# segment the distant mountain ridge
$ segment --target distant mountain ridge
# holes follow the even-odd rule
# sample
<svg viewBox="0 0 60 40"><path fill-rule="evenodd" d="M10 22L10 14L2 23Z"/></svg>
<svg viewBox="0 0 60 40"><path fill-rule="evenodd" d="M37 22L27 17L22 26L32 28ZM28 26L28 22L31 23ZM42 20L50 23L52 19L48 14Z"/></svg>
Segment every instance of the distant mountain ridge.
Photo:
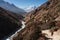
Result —
<svg viewBox="0 0 60 40"><path fill-rule="evenodd" d="M22 15L26 13L26 11L22 9L17 7L13 4L11 4L7 2L3 1L5 0L0 0L0 7L1 7L7 10L11 11L15 13L21 14Z"/></svg>
<svg viewBox="0 0 60 40"><path fill-rule="evenodd" d="M32 6L29 6L25 9L27 13L33 11L38 7L34 6L30 5Z"/></svg>

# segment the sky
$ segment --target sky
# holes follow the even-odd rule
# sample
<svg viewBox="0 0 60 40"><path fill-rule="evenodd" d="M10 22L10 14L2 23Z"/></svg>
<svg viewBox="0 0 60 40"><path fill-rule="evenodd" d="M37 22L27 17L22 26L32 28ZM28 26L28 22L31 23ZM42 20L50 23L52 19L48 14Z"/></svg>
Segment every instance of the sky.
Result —
<svg viewBox="0 0 60 40"><path fill-rule="evenodd" d="M5 1L15 5L20 8L24 9L28 7L38 6L46 2L48 0L3 0Z"/></svg>

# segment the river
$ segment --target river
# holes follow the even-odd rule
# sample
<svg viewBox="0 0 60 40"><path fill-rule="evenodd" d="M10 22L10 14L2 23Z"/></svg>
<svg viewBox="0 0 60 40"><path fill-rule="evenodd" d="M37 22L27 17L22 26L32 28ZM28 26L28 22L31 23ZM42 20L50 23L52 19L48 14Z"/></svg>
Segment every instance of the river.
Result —
<svg viewBox="0 0 60 40"><path fill-rule="evenodd" d="M13 35L6 39L7 40L13 40L13 37L16 36L17 36L18 32L19 32L23 29L25 28L25 22L24 21L20 21L22 22L22 28L21 28L13 34Z"/></svg>

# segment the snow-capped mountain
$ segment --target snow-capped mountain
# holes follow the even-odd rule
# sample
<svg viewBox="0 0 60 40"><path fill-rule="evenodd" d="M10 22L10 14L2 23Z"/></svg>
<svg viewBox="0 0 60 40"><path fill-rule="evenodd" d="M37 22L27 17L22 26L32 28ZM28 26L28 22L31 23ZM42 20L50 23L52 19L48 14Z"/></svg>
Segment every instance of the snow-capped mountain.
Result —
<svg viewBox="0 0 60 40"><path fill-rule="evenodd" d="M25 12L30 12L36 9L36 6L31 6L33 5L29 6L25 9L27 11Z"/></svg>
<svg viewBox="0 0 60 40"><path fill-rule="evenodd" d="M0 7L1 7L7 10L11 11L15 13L20 13L22 16L25 12L26 14L25 10L22 9L17 7L13 4L11 4L7 2L3 1L5 0L0 0Z"/></svg>

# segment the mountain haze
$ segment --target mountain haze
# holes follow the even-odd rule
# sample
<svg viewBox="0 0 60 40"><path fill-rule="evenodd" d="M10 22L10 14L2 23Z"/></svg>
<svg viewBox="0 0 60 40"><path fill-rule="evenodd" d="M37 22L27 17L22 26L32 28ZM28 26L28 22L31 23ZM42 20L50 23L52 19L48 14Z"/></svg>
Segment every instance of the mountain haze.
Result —
<svg viewBox="0 0 60 40"><path fill-rule="evenodd" d="M25 10L22 9L17 7L13 4L11 4L7 2L3 1L5 0L0 0L0 7L1 7L7 10L11 11L15 13L21 14L22 15L26 13Z"/></svg>

